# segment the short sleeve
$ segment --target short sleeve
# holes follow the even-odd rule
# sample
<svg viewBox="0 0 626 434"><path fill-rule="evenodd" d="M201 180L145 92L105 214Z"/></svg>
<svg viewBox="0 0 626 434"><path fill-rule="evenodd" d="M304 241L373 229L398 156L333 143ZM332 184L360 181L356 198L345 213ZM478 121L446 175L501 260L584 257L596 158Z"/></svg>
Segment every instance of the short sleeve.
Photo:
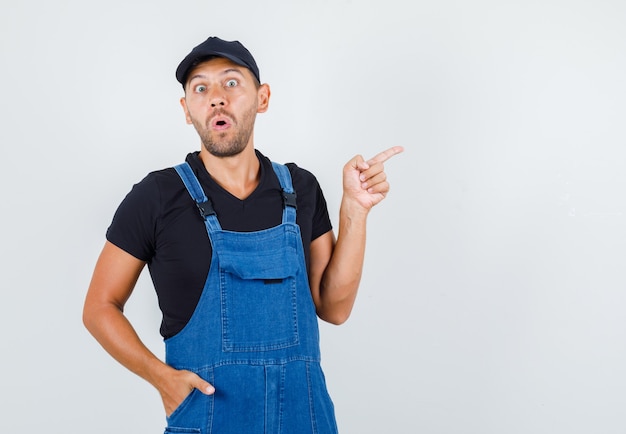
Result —
<svg viewBox="0 0 626 434"><path fill-rule="evenodd" d="M315 204L316 202L315 211L313 216L312 235L311 239L313 240L333 229L332 226L328 210L326 201L319 183L315 179Z"/></svg>
<svg viewBox="0 0 626 434"><path fill-rule="evenodd" d="M298 215L310 219L310 242L331 230L332 226L325 198L321 187L316 177L309 171L298 166L294 163L287 163L287 166L290 170L297 197L298 205Z"/></svg>
<svg viewBox="0 0 626 434"><path fill-rule="evenodd" d="M160 208L160 196L155 177L149 175L140 182L134 185L131 190L122 201L115 213L112 222L107 231L106 236L107 240L133 256L143 261L149 262L154 255L156 242L155 243L156 224Z"/></svg>

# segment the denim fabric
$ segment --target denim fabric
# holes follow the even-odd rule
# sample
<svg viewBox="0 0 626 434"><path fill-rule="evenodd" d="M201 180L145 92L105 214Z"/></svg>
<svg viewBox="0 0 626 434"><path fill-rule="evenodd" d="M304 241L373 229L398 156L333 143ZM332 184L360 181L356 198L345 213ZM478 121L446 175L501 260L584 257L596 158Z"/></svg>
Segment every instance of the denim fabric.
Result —
<svg viewBox="0 0 626 434"><path fill-rule="evenodd" d="M243 233L222 230L216 215L209 212L204 217L208 235L213 247L210 269L200 300L190 321L180 333L166 340L166 362L175 368L191 370L215 386L216 392L209 397L195 389L168 418L165 433L238 434L337 434L333 403L328 394L320 362L318 323L308 283L299 227L295 223L296 207L285 205L283 212L283 221L281 225L263 231ZM193 199L200 205L208 201L187 162L175 167ZM293 193L289 171L285 166L272 163L285 193Z"/></svg>

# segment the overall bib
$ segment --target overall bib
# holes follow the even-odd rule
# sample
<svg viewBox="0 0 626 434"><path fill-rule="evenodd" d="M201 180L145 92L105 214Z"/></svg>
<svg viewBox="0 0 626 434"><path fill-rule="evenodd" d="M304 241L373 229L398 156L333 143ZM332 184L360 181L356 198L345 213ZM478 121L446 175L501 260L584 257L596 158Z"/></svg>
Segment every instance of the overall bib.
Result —
<svg viewBox="0 0 626 434"><path fill-rule="evenodd" d="M289 171L286 166L271 163L283 189L283 217L279 226L255 232L235 232L223 230L211 205L189 165L184 163L175 167L204 219L213 250L210 269L200 300L189 322L181 332L165 341L166 361L171 367L193 371L216 387L215 393L208 396L195 389L167 419L166 433L237 434L337 434L333 403L328 394L320 362L319 337L317 318L309 287L300 230L296 223L296 202Z"/></svg>

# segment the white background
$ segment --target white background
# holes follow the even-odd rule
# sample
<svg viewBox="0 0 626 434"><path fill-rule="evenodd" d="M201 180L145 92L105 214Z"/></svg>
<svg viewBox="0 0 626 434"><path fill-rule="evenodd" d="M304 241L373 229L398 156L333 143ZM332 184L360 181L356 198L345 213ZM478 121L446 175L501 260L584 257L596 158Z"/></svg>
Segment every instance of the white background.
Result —
<svg viewBox="0 0 626 434"><path fill-rule="evenodd" d="M130 187L150 171L180 163L200 143L177 103L182 93L173 71L186 52L210 35L242 41L256 57L263 80L272 86L271 110L257 119L256 147L278 162L294 161L318 175L335 222L341 193L341 166L357 152L369 157L394 144L407 149L386 165L393 191L370 215L366 269L352 319L340 327L321 324L323 361L342 434L392 433L569 434L626 432L626 190L626 2L616 0L416 1L309 0L305 1L34 1L4 1L0 9L0 175L1 333L0 408L3 432L58 433L162 432L165 422L158 393L108 356L82 327L81 312L85 292L113 212ZM161 355L160 316L149 276L143 275L126 311L148 345Z"/></svg>

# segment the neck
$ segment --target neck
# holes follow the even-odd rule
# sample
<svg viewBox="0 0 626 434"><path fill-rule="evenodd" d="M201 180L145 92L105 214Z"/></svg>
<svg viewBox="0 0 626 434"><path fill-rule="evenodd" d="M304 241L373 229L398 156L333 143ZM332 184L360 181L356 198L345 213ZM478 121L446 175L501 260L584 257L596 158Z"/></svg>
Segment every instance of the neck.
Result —
<svg viewBox="0 0 626 434"><path fill-rule="evenodd" d="M199 157L212 178L224 189L234 196L242 200L249 196L256 188L258 184L260 176L260 164L255 152L253 146L247 146L241 153L230 157L217 157L211 154L203 147L200 152Z"/></svg>

